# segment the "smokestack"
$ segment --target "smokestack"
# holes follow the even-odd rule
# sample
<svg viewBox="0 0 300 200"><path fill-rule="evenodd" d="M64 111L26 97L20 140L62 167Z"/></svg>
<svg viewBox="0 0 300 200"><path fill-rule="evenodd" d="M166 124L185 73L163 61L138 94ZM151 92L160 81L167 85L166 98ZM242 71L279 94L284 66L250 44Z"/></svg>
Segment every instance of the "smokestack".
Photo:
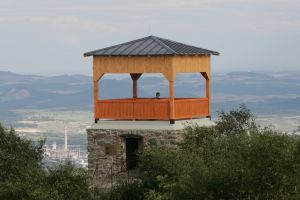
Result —
<svg viewBox="0 0 300 200"><path fill-rule="evenodd" d="M67 127L66 125L64 129L65 139L65 145L64 149L67 150L68 150L68 144L67 141L68 143L67 139L68 141L67 134Z"/></svg>

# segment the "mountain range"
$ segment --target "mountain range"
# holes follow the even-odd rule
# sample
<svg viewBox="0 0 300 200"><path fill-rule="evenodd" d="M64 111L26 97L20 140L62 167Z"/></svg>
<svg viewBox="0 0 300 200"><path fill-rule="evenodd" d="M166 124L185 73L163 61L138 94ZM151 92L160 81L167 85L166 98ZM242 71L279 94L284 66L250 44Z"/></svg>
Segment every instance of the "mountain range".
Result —
<svg viewBox="0 0 300 200"><path fill-rule="evenodd" d="M263 73L241 72L232 72L224 74L218 73L213 73L211 84L212 110L215 117L218 110L227 110L236 107L240 104L244 104L248 107L256 114L266 115L271 114L300 115L300 72L286 73L275 73L269 74ZM15 120L17 117L13 110L18 109L49 109L58 108L70 110L93 110L93 92L92 77L85 75L69 75L51 76L23 75L5 71L0 71L0 120ZM129 75L107 75L100 80L99 85L99 92L100 98L114 98L131 97L132 93L132 84ZM199 97L205 95L205 81L200 74L179 74L175 82L175 93L176 97ZM168 97L168 83L162 75L143 75L139 80L139 96L144 97L154 97L156 92L160 92L162 97Z"/></svg>

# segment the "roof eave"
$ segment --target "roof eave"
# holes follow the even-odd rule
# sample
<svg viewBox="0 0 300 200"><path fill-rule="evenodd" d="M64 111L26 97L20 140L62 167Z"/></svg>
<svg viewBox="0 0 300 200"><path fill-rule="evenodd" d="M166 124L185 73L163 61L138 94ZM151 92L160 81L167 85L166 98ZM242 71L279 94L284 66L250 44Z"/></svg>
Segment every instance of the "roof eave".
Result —
<svg viewBox="0 0 300 200"><path fill-rule="evenodd" d="M172 55L212 55L219 56L220 54L219 52L215 52L203 53L193 53L189 54L181 53L175 53L155 54L156 55L149 54L133 55L97 55L96 53L92 52L86 52L88 53L83 53L84 57L95 56L109 56L107 57L112 56L110 57L119 56L158 56L169 55L167 56Z"/></svg>
<svg viewBox="0 0 300 200"><path fill-rule="evenodd" d="M82 55L85 57L94 56L93 52L87 52Z"/></svg>

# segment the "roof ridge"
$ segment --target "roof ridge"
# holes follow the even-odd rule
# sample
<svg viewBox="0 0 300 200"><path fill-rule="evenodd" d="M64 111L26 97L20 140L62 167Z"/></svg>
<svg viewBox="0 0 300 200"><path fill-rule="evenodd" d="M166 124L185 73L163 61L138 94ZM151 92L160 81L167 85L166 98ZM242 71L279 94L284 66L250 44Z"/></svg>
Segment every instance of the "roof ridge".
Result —
<svg viewBox="0 0 300 200"><path fill-rule="evenodd" d="M142 51L144 50L149 47L147 46L145 46L145 47L140 50ZM149 35L149 39L153 40L154 39L150 36ZM149 52L156 46L153 47L149 50L147 51Z"/></svg>
<svg viewBox="0 0 300 200"><path fill-rule="evenodd" d="M180 42L179 42L172 40L164 38L158 37L154 36L161 41L162 40L163 40L177 44L178 44L191 47L204 50L207 50L216 54L217 55L219 55L219 52L214 51L209 49L206 49L192 45ZM163 44L163 41L162 42Z"/></svg>
<svg viewBox="0 0 300 200"><path fill-rule="evenodd" d="M180 44L187 46L189 46L198 48L200 48L189 44L184 44L186 43L179 42L172 40L164 38L158 37L156 37L160 40L163 40L175 43Z"/></svg>
<svg viewBox="0 0 300 200"><path fill-rule="evenodd" d="M128 56L131 52L133 52L138 48L140 47L138 46L135 47L128 52ZM146 43L144 42L147 42L147 40L149 37L147 37L143 39L145 41L142 41L143 42L139 45ZM139 42L140 42L140 41L136 41ZM147 39L146 39L146 38L147 38Z"/></svg>
<svg viewBox="0 0 300 200"><path fill-rule="evenodd" d="M156 42L158 43L168 50L175 54L176 54L176 51L161 41L161 38L154 36L151 35L150 37Z"/></svg>

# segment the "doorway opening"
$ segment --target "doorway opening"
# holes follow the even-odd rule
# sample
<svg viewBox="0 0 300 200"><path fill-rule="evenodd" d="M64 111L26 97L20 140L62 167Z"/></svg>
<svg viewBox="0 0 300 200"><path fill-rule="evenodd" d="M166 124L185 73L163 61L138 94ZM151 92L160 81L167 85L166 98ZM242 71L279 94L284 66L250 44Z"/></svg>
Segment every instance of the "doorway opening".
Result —
<svg viewBox="0 0 300 200"><path fill-rule="evenodd" d="M137 168L138 164L138 154L141 150L142 146L142 138L140 137L129 137L125 139L126 141L126 169L129 170L133 170Z"/></svg>

